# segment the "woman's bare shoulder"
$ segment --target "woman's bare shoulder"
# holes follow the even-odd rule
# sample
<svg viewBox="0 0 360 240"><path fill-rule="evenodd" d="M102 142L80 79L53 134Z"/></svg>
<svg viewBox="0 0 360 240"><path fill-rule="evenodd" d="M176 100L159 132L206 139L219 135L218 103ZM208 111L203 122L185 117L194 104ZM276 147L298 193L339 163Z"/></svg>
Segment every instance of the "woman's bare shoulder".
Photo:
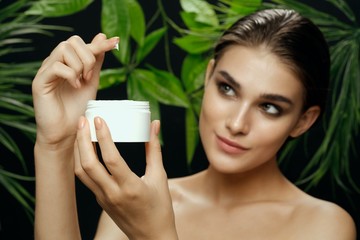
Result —
<svg viewBox="0 0 360 240"><path fill-rule="evenodd" d="M169 186L171 197L172 195L173 202L183 201L191 196L193 197L193 193L195 193L198 186L199 180L201 178L202 172L191 175L177 178L175 178L169 179Z"/></svg>
<svg viewBox="0 0 360 240"><path fill-rule="evenodd" d="M297 209L296 214L299 220L299 225L303 225L307 230L308 228L307 235L313 239L325 239L329 240L333 239L342 240L356 240L356 227L354 222L350 214L338 205L334 203L309 196L307 196L299 201L299 206Z"/></svg>

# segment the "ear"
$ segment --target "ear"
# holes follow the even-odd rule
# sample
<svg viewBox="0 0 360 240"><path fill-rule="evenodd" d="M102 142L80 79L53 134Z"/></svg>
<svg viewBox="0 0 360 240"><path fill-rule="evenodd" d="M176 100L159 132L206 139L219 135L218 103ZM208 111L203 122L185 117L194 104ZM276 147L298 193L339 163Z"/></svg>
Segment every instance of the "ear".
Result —
<svg viewBox="0 0 360 240"><path fill-rule="evenodd" d="M207 67L206 71L205 80L204 86L206 86L209 81L209 80L211 77L211 76L213 73L215 65L215 60L213 59L211 59L208 64Z"/></svg>
<svg viewBox="0 0 360 240"><path fill-rule="evenodd" d="M295 138L301 135L307 131L314 123L319 116L321 110L319 106L313 106L309 108L300 116L300 117L296 125L290 134L291 137Z"/></svg>

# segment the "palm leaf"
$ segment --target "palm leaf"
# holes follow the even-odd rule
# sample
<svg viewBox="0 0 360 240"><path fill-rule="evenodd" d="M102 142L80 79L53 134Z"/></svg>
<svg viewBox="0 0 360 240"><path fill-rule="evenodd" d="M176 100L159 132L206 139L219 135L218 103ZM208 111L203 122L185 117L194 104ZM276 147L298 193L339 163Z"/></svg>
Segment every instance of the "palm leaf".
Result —
<svg viewBox="0 0 360 240"><path fill-rule="evenodd" d="M70 15L80 11L84 9L94 1L95 0L65 0L61 1L51 0L41 0L34 2L34 3L30 9L26 11L26 14L31 15L35 15L47 17L56 17Z"/></svg>
<svg viewBox="0 0 360 240"><path fill-rule="evenodd" d="M3 57L7 55L19 52L29 51L33 48L29 45L32 41L24 36L34 34L43 34L50 35L50 30L68 30L69 28L42 25L38 22L44 17L24 15L24 13L30 6L30 2L23 0L19 0L8 4L0 10L0 113L0 143L5 151L9 152L7 159L2 158L1 161L10 161L15 160L19 161L25 174L27 174L27 165L22 152L21 146L18 145L17 141L12 133L17 132L21 133L24 138L29 138L32 142L35 138L35 134L34 113L32 105L32 95L23 91L24 88L30 89L32 80L40 66L40 62L26 63L4 63ZM33 209L34 198L30 192L24 187L20 181L33 181L34 177L28 177L5 170L0 162L0 183L23 207L30 220L33 221L34 210Z"/></svg>
<svg viewBox="0 0 360 240"><path fill-rule="evenodd" d="M4 146L18 158L25 172L26 173L27 173L26 162L25 164L23 156L18 146L11 136L2 128L0 126L0 144L2 144Z"/></svg>
<svg viewBox="0 0 360 240"><path fill-rule="evenodd" d="M35 201L35 200L31 193L30 193L17 181L21 180L26 181L34 181L34 178L25 177L20 175L15 174L4 170L0 168L0 184L23 206L26 213L30 221L33 221L34 213L34 209L33 205Z"/></svg>

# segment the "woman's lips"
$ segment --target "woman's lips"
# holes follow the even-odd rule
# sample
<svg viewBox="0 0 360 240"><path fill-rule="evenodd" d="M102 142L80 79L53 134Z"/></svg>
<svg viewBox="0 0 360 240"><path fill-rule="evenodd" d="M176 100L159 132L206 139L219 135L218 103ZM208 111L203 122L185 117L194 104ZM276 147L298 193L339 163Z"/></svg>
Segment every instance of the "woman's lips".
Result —
<svg viewBox="0 0 360 240"><path fill-rule="evenodd" d="M218 136L217 136L216 140L218 145L221 150L229 154L238 154L243 153L248 150L250 149L242 146L237 143L225 138Z"/></svg>

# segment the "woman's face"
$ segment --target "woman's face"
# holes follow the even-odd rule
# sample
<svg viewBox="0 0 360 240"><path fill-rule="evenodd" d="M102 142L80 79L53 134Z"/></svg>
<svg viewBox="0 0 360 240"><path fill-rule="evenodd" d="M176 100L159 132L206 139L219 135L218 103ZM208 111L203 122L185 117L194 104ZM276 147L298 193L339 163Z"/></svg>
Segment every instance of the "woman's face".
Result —
<svg viewBox="0 0 360 240"><path fill-rule="evenodd" d="M248 48L234 45L228 48L215 67L213 61L209 62L205 85L205 89L200 117L200 134L207 157L211 165L222 172L235 173L248 171L270 160L274 160L277 152L289 136L295 137L301 134L309 128L313 122L306 125L311 117L302 112L304 88L294 74L272 54L264 48Z"/></svg>

